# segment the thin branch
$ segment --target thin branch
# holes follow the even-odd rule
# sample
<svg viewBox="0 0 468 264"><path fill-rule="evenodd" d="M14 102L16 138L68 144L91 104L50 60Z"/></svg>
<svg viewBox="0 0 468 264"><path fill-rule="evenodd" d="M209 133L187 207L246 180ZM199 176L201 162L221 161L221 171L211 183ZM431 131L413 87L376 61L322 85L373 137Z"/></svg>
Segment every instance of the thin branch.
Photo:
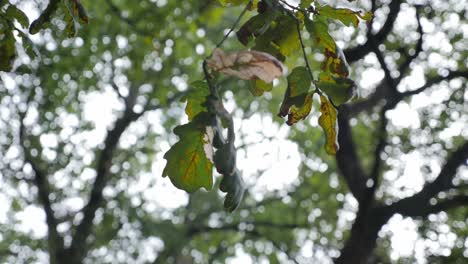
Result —
<svg viewBox="0 0 468 264"><path fill-rule="evenodd" d="M384 71L384 79L386 82L388 87L392 93L397 93L397 87L398 83L396 81L391 75L391 73L385 61L384 55L382 53L379 49L378 45L371 39L370 41L372 49L378 60L382 70Z"/></svg>
<svg viewBox="0 0 468 264"><path fill-rule="evenodd" d="M415 51L412 55L406 54L406 58L404 62L399 66L398 71L400 72L400 76L397 78L397 82L400 82L401 80L405 75L406 70L408 69L412 61L417 58L422 51L423 49L423 41L424 33L422 27L422 25L420 19L420 6L415 6L416 10L416 18L418 26L417 27L417 32L419 33L419 37L415 47Z"/></svg>
<svg viewBox="0 0 468 264"><path fill-rule="evenodd" d="M365 111L370 111L384 99L392 96L389 91L390 91L386 82L381 82L376 88L374 93L371 94L367 99L353 103L348 105L347 109L350 116L354 116L359 113ZM435 85L443 81L448 81L457 78L468 78L468 71L464 70L459 71L451 71L445 76L437 76L429 78L424 85L414 90L410 91L401 92L400 95L403 99L418 94Z"/></svg>
<svg viewBox="0 0 468 264"><path fill-rule="evenodd" d="M137 27L135 21L127 17L125 17L123 16L121 10L111 1L113 0L106 0L107 4L109 7L112 13L114 13L117 17L123 21L137 33L142 36L153 37L154 37L154 33L153 35L150 31L143 30Z"/></svg>
<svg viewBox="0 0 468 264"><path fill-rule="evenodd" d="M348 62L352 63L359 60L363 58L372 51L372 42L374 42L377 46L384 42L389 34L392 30L396 19L400 11L401 0L393 0L389 5L390 10L386 21L378 33L372 34L370 38L368 38L367 42L363 44L356 47L351 48L344 50L345 57L346 57Z"/></svg>
<svg viewBox="0 0 468 264"><path fill-rule="evenodd" d="M296 22L296 28L298 36L302 51L304 60L305 60L307 70L312 81L313 82L314 82L314 78L312 72L307 56L305 49L305 44L304 46L303 40L301 35L300 22L298 18L293 15L294 18ZM315 91L320 95L322 94L320 90L316 88Z"/></svg>
<svg viewBox="0 0 468 264"><path fill-rule="evenodd" d="M425 185L421 191L409 197L400 200L400 201L384 207L384 210L409 216L415 215L415 210L422 212L429 210L430 205L429 200L435 197L439 192L447 190L453 187L452 181L455 176L457 169L462 165L467 165L468 153L468 141L465 141L465 143L452 153L445 163L436 179L432 182Z"/></svg>
<svg viewBox="0 0 468 264"><path fill-rule="evenodd" d="M437 76L430 79L422 86L421 87L414 90L402 92L401 95L403 97L407 97L418 94L425 91L428 88L443 81L447 80L452 80L452 79L461 77L464 78L468 78L468 71L464 70L465 71L450 71L448 75L444 76Z"/></svg>
<svg viewBox="0 0 468 264"><path fill-rule="evenodd" d="M238 223L228 224L217 227L203 226L192 226L188 231L189 237L202 233L215 232L232 230L233 231L247 231L242 229L239 229L239 225L243 224L248 225L252 225L256 227L261 227L287 229L293 229L300 228L307 229L311 226L307 223L277 223L265 221L244 221Z"/></svg>
<svg viewBox="0 0 468 264"><path fill-rule="evenodd" d="M356 151L356 147L352 135L351 127L349 123L349 118L347 105L340 105L338 113L338 125L339 127L338 140L340 148L336 155L337 166L343 176L353 195L358 201L362 201L365 193L367 176L365 173L360 160Z"/></svg>
<svg viewBox="0 0 468 264"><path fill-rule="evenodd" d="M25 162L30 164L34 173L33 183L34 183L38 190L38 199L44 210L46 217L46 222L48 229L48 241L49 251L51 254L50 262L55 262L55 258L52 254L57 254L64 249L63 238L59 234L57 230L58 221L54 214L54 210L52 208L52 203L49 197L51 193L46 171L43 170L31 154L27 146L26 141L27 136L25 130L24 119L27 111L19 113L20 117L20 121L19 140L24 154ZM29 103L31 97L27 98Z"/></svg>
<svg viewBox="0 0 468 264"><path fill-rule="evenodd" d="M370 175L371 180L372 178L372 185L369 190L371 196L375 195L375 192L379 185L380 185L379 180L380 171L381 171L382 160L381 156L387 143L387 128L388 120L386 116L386 112L390 109L386 106L381 110L380 117L380 125L378 131L377 130L378 136L378 142L375 148L374 153L374 161L372 169Z"/></svg>
<svg viewBox="0 0 468 264"><path fill-rule="evenodd" d="M126 108L122 116L116 121L113 129L108 132L105 140L104 147L98 159L96 169L97 175L92 188L88 202L82 211L83 213L83 219L77 227L71 243L70 250L79 256L86 246L86 240L91 233L96 210L101 206L104 199L103 196L103 191L111 175L110 170L114 153L121 136L131 122L135 121L141 114L134 113L132 109L136 100L132 99L135 97L136 89L131 89L130 92L125 101Z"/></svg>
<svg viewBox="0 0 468 264"><path fill-rule="evenodd" d="M119 87L117 85L114 81L111 81L111 85L114 90L117 94L119 98L125 100L125 95L124 97L120 91L119 92Z"/></svg>
<svg viewBox="0 0 468 264"><path fill-rule="evenodd" d="M224 36L222 40L216 45L216 48L219 48L224 42L232 32L237 26L244 15L247 11L252 5L253 4L253 0L249 0L249 2L248 2L243 10L234 23L228 31ZM210 55L207 57L211 57L211 53Z"/></svg>

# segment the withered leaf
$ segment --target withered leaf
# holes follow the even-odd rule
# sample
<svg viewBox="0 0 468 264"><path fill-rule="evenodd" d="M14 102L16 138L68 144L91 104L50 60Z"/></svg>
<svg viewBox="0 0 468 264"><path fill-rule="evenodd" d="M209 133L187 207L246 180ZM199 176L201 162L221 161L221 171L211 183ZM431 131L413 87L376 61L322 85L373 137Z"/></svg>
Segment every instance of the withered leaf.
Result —
<svg viewBox="0 0 468 264"><path fill-rule="evenodd" d="M227 53L218 48L214 50L211 58L207 60L207 64L212 70L223 73L230 76L234 76L246 80L253 80L260 79L267 83L271 83L276 78L282 76L283 70L282 64L274 57L268 53L256 51L242 51Z"/></svg>

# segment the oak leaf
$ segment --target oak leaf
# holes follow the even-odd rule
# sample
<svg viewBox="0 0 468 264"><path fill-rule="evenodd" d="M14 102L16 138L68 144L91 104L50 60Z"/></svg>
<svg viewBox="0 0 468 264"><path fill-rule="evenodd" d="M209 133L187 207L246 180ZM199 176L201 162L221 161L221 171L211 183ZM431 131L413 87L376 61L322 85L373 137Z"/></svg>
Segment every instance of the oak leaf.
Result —
<svg viewBox="0 0 468 264"><path fill-rule="evenodd" d="M207 64L212 70L223 73L230 76L234 76L246 80L253 80L260 79L267 83L271 83L276 78L282 76L283 70L282 64L274 57L268 53L256 51L242 51L227 53L218 48L214 50L211 58L207 60Z"/></svg>

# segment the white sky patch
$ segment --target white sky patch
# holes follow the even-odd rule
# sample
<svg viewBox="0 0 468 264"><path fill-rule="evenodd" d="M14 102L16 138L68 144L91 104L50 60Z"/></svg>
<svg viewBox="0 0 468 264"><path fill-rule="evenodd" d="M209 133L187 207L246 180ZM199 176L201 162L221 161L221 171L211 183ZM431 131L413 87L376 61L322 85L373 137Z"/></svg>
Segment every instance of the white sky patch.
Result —
<svg viewBox="0 0 468 264"><path fill-rule="evenodd" d="M415 129L420 127L420 121L419 116L417 111L416 111L406 103L402 102L398 104L396 108L392 110L387 112L387 116L391 121L391 123L397 127L404 128L410 128Z"/></svg>
<svg viewBox="0 0 468 264"><path fill-rule="evenodd" d="M385 226L390 230L391 240L390 238L392 250L390 256L392 260L396 260L401 257L406 257L411 256L414 252L416 242L419 237L417 230L417 226L413 220L409 218L404 218L400 215L394 215Z"/></svg>
<svg viewBox="0 0 468 264"><path fill-rule="evenodd" d="M235 257L230 257L226 259L226 264L253 264L253 261L251 257L244 251L242 247L238 246L236 246L235 255Z"/></svg>
<svg viewBox="0 0 468 264"><path fill-rule="evenodd" d="M14 228L21 232L27 233L31 234L33 238L37 239L44 238L47 234L47 226L45 222L45 213L43 209L35 206L30 205L23 209L23 211L16 213L15 217L19 222L18 226Z"/></svg>
<svg viewBox="0 0 468 264"><path fill-rule="evenodd" d="M413 194L421 189L425 182L425 179L421 171L421 168L423 164L422 158L420 154L416 152L410 152L412 153L402 155L400 159L406 161L404 171L402 176L396 179L392 187L396 190L402 189L404 193L400 193L399 196L408 196Z"/></svg>

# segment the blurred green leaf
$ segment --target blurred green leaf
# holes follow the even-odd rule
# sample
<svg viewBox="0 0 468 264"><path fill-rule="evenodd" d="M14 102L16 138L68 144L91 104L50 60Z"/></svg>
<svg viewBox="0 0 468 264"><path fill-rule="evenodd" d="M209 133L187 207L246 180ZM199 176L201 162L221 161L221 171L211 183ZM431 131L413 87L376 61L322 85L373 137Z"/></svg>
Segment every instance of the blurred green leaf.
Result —
<svg viewBox="0 0 468 264"><path fill-rule="evenodd" d="M256 96L261 96L266 91L271 91L273 87L273 83L266 83L263 81L259 79L255 79L257 80L250 80L249 83L249 89L255 97Z"/></svg>
<svg viewBox="0 0 468 264"><path fill-rule="evenodd" d="M14 5L10 4L7 9L5 13L6 17L12 20L15 19L25 28L28 28L29 26L29 20L25 13L19 9Z"/></svg>
<svg viewBox="0 0 468 264"><path fill-rule="evenodd" d="M35 34L46 27L50 22L52 18L52 15L57 11L60 1L58 0L50 0L46 8L37 19L32 22L29 28L30 35L31 34Z"/></svg>
<svg viewBox="0 0 468 264"><path fill-rule="evenodd" d="M0 35L3 35L3 38L0 39L0 71L5 71L7 72L11 70L16 56L15 38L14 37L12 31L7 27L3 27L5 28L0 28Z"/></svg>
<svg viewBox="0 0 468 264"><path fill-rule="evenodd" d="M247 45L251 40L267 31L271 24L271 22L276 18L277 13L273 11L271 12L264 12L252 17L246 22L243 24L236 34L238 39L242 44Z"/></svg>

